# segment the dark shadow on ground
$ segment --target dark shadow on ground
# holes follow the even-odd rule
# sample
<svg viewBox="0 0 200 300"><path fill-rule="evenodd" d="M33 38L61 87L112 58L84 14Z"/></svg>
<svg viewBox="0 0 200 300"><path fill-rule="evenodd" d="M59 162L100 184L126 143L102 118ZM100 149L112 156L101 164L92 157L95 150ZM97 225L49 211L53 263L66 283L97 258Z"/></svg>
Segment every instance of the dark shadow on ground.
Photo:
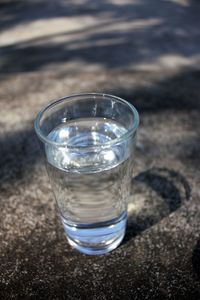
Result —
<svg viewBox="0 0 200 300"><path fill-rule="evenodd" d="M199 278L200 278L200 239L199 239L196 244L193 251L192 260L193 269L195 273L196 273Z"/></svg>
<svg viewBox="0 0 200 300"><path fill-rule="evenodd" d="M122 98L127 100L131 103L137 108L140 113L158 113L161 111L169 109L173 111L185 111L196 110L200 112L200 95L198 91L200 82L200 71L196 70L189 70L185 69L180 72L176 75L170 78L166 79L161 79L155 82L151 86L129 89L125 89L122 84L119 88L114 90L110 89L105 92L112 93ZM194 130L198 130L195 127Z"/></svg>
<svg viewBox="0 0 200 300"><path fill-rule="evenodd" d="M41 154L37 140L33 128L30 128L11 133L8 133L4 136L0 137L0 191L3 192L5 191L8 196L9 191L12 192L12 190L8 189L8 183L11 187L13 182L18 183L22 180L27 179L32 176L33 168L36 163L40 162L41 158Z"/></svg>
<svg viewBox="0 0 200 300"><path fill-rule="evenodd" d="M171 213L177 210L182 205L186 202L191 199L191 188L189 183L183 175L176 171L165 168L152 168L137 175L132 181L132 194L129 201L129 207L133 209L129 211L129 215L127 229L125 238L123 242L124 244L133 238L133 237L157 223L167 216Z"/></svg>
<svg viewBox="0 0 200 300"><path fill-rule="evenodd" d="M109 30L108 22L72 32L73 38L69 41L63 41L64 36L69 34L69 32L56 35L56 38L61 38L61 42L52 40L53 37L46 36L36 39L31 39L25 42L12 44L1 48L1 73L5 74L15 72L27 72L41 69L49 64L79 61L90 63L99 64L110 69L114 69L122 67L127 67L131 64L136 65L141 62L144 63L155 63L160 57L168 55L181 55L188 58L192 58L199 54L200 34L198 29L200 25L200 19L198 16L198 9L194 9L192 4L187 8L173 2L167 1L163 1L161 5L159 0L147 1L143 0L136 3L119 5L105 0L101 2L86 0L80 5L75 2L58 0L49 2L43 1L10 1L3 1L8 4L1 4L0 28L4 29L7 27L22 24L26 25L28 21L64 16L68 17L85 15L97 14L100 19L102 13L110 13L110 23L128 22L125 30L113 30L112 26ZM144 26L132 28L130 24L134 21L144 22Z"/></svg>

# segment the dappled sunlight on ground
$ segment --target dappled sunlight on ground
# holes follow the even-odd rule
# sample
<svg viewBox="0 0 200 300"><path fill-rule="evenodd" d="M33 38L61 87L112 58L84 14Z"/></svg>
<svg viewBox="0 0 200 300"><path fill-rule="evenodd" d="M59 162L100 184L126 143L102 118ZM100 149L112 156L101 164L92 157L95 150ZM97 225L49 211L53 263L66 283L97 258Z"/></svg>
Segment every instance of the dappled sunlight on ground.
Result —
<svg viewBox="0 0 200 300"><path fill-rule="evenodd" d="M77 63L72 68L72 63L78 61L81 67L85 67L85 71L93 65L97 69L115 69L122 68L135 69L140 68L157 69L166 68L180 70L181 67L196 66L199 62L199 53L198 45L200 41L198 10L197 4L192 1L187 6L183 5L184 1L162 1L154 0L150 2L146 0L125 2L104 0L100 2L87 0L79 2L67 2L59 0L50 2L38 1L28 3L24 2L13 2L12 7L7 4L2 5L0 26L1 30L1 72L11 73L16 72L27 72L50 68L57 69L70 67L71 70L77 71ZM19 59L23 56L23 61Z"/></svg>

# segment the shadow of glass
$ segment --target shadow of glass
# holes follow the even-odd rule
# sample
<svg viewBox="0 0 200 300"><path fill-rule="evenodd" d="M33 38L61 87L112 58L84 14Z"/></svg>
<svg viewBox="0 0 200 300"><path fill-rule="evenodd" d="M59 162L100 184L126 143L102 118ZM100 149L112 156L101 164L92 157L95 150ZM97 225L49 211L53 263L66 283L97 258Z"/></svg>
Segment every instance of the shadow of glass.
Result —
<svg viewBox="0 0 200 300"><path fill-rule="evenodd" d="M141 173L132 179L132 190L128 205L128 221L126 235L124 239L124 244L130 240L135 236L160 221L171 213L175 211L191 198L191 189L189 183L183 175L173 170L170 170L166 168L153 168Z"/></svg>

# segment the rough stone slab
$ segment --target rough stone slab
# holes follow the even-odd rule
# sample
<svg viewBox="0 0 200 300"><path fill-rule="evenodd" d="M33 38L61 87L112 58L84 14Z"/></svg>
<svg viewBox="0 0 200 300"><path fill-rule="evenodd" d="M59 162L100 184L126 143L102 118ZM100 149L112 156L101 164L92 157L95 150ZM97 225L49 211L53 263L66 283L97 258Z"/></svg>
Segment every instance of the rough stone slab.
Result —
<svg viewBox="0 0 200 300"><path fill-rule="evenodd" d="M200 299L200 196L199 192L200 176L199 164L200 160L200 95L199 91L200 73L198 68L199 56L199 14L197 1L148 1L83 1L84 5L77 1L12 1L4 0L0 5L1 55L0 86L0 265L0 299L189 299ZM68 245L61 225L56 213L55 204L33 128L33 119L40 108L51 100L73 93L92 91L112 93L127 99L138 108L141 118L135 155L135 162L132 181L132 192L129 204L129 219L126 236L122 244L114 251L104 256L92 257L80 254Z"/></svg>

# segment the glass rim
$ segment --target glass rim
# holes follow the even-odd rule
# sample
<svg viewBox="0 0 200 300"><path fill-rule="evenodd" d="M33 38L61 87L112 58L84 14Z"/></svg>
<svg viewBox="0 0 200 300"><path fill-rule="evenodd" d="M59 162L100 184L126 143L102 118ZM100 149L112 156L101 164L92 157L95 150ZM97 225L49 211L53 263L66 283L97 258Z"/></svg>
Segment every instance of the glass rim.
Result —
<svg viewBox="0 0 200 300"><path fill-rule="evenodd" d="M79 93L77 94L71 94L71 95L60 98L51 102L40 110L36 116L34 123L34 126L36 133L41 141L45 143L59 147L66 147L69 149L73 150L78 149L76 150L93 149L102 148L110 146L114 144L117 144L124 140L128 139L131 135L135 133L139 125L139 115L135 107L127 101L117 96L111 95L112 94L100 93ZM71 146L66 144L68 143L61 143L53 141L45 136L40 128L39 124L41 119L45 112L46 112L51 108L67 100L73 100L73 98L80 97L94 97L96 96L101 97L105 97L116 100L127 105L130 109L132 112L134 116L134 120L132 125L125 133L118 137L106 142L102 144L89 146Z"/></svg>

